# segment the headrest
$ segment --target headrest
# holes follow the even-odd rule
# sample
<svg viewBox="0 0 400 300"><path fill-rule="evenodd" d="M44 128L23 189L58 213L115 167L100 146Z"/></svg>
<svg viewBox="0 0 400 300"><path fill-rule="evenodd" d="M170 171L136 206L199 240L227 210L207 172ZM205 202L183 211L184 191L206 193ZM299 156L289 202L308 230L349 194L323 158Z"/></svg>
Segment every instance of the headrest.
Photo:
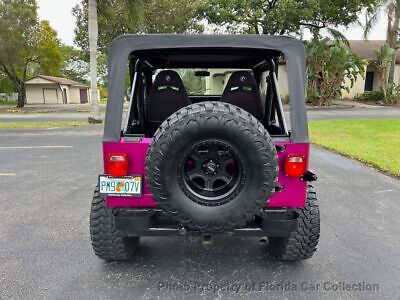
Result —
<svg viewBox="0 0 400 300"><path fill-rule="evenodd" d="M248 85L252 85L250 86L256 85L256 82L254 76L248 71L236 71L232 73L227 84L228 85L232 86L239 85L237 86Z"/></svg>
<svg viewBox="0 0 400 300"><path fill-rule="evenodd" d="M179 75L176 71L168 70L164 70L157 74L157 75L154 81L153 86L157 88L159 87L166 86L172 86L176 87L180 89L184 86L182 80Z"/></svg>

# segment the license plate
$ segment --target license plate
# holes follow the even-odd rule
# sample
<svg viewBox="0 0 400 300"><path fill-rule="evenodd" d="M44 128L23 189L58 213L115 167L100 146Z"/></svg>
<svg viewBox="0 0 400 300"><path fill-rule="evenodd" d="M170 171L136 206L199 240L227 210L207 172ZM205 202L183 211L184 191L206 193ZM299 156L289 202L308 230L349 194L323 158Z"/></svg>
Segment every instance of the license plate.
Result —
<svg viewBox="0 0 400 300"><path fill-rule="evenodd" d="M142 192L142 177L137 175L131 176L119 177L115 177L104 175L99 175L99 182L100 194L108 195L113 196L141 196Z"/></svg>

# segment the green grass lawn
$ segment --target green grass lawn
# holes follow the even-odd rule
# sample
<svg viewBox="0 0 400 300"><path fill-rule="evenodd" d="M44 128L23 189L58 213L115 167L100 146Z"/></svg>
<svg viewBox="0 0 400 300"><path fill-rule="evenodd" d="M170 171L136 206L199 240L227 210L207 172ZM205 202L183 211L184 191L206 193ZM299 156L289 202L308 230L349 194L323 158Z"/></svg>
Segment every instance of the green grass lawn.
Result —
<svg viewBox="0 0 400 300"><path fill-rule="evenodd" d="M17 101L0 101L0 106L15 106L17 105Z"/></svg>
<svg viewBox="0 0 400 300"><path fill-rule="evenodd" d="M60 127L67 127L84 126L93 125L91 124L90 124L86 121L60 121L56 122L1 122L0 124L0 128L41 128Z"/></svg>
<svg viewBox="0 0 400 300"><path fill-rule="evenodd" d="M312 142L326 148L343 154L371 165L379 169L396 176L400 176L400 119L361 119L356 120L336 120L318 121L310 122L309 126L311 135Z"/></svg>

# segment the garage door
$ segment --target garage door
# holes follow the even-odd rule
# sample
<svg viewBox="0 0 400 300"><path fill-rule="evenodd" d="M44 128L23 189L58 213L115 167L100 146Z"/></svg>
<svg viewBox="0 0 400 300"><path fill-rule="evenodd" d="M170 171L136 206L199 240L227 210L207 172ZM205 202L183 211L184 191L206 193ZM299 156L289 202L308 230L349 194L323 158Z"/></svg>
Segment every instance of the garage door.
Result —
<svg viewBox="0 0 400 300"><path fill-rule="evenodd" d="M45 104L58 103L58 100L57 89L43 89L44 102Z"/></svg>
<svg viewBox="0 0 400 300"><path fill-rule="evenodd" d="M80 103L85 104L83 103L88 103L88 94L87 89L80 89Z"/></svg>

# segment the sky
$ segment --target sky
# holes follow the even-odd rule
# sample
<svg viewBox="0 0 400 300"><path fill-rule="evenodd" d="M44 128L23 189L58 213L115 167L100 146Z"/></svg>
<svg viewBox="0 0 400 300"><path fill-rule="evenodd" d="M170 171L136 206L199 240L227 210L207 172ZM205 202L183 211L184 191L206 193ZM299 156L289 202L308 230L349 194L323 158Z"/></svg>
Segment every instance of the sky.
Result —
<svg viewBox="0 0 400 300"><path fill-rule="evenodd" d="M61 41L69 45L73 45L74 34L75 20L72 14L72 8L81 0L36 0L39 7L38 12L39 18L42 20L48 20L52 28L56 30Z"/></svg>
<svg viewBox="0 0 400 300"><path fill-rule="evenodd" d="M81 0L37 0L39 8L38 12L40 20L48 20L52 28L56 30L61 41L69 45L73 45L75 21L74 17L72 15L72 8ZM372 40L386 40L386 24L387 20L383 11L376 25L369 35L368 38ZM339 28L349 40L358 40L363 39L363 31L361 27L356 25L352 25L347 29L343 28Z"/></svg>

